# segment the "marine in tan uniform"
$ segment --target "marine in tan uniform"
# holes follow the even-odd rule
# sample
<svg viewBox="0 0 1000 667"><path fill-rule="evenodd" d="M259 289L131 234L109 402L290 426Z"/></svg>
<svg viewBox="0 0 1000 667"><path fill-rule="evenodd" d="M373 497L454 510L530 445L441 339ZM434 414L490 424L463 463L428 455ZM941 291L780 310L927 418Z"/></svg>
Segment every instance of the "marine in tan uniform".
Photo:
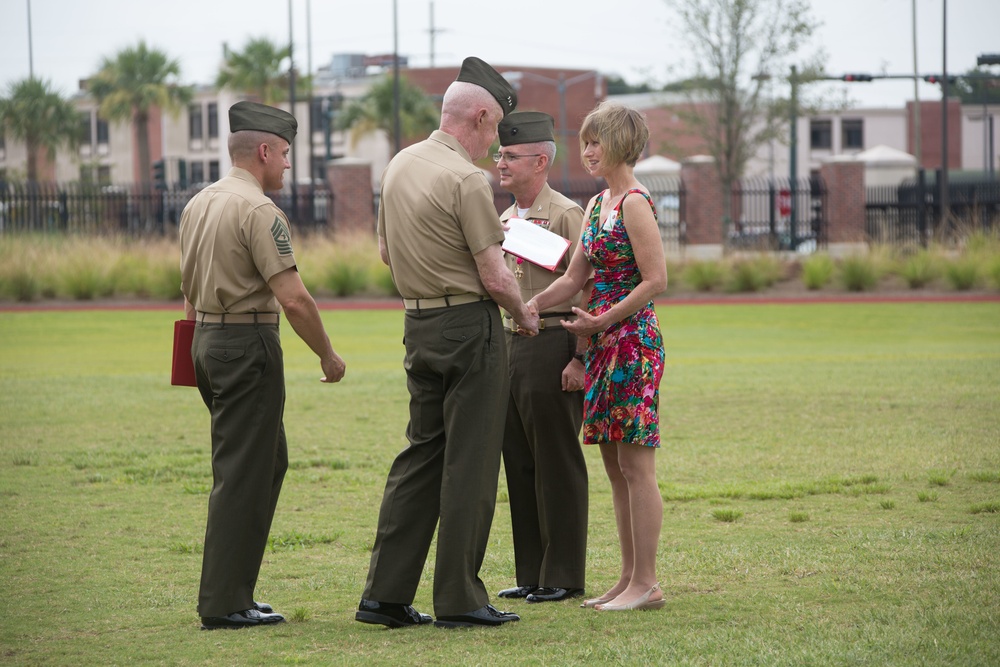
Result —
<svg viewBox="0 0 1000 667"><path fill-rule="evenodd" d="M231 134L227 143L234 167L227 176L196 194L182 212L180 227L182 287L187 318L196 320L192 351L198 388L211 416L213 486L209 503L198 608L203 629L236 628L275 623L285 620L268 605L254 602L253 595L274 512L288 462L287 445L282 421L285 394L279 322L282 310L295 331L319 357L324 382L339 382L346 366L331 345L315 303L298 275L286 216L263 192L280 190L297 124L290 113L252 102L238 102L229 111Z"/></svg>
<svg viewBox="0 0 1000 667"><path fill-rule="evenodd" d="M499 625L520 618L495 609L478 574L484 558L495 506L507 395L507 356L498 304L509 310L526 330L537 331L537 317L524 307L513 275L505 265L500 247L504 237L487 178L473 162L486 156L495 139L498 121L516 106L516 94L506 80L484 61L469 57L443 97L440 130L395 156L383 172L378 224L380 252L404 301L404 365L410 397L407 447L397 456L388 474L366 583L355 619L396 628L430 623L431 616L417 612L412 604L435 530L438 534L432 593L437 626Z"/></svg>
<svg viewBox="0 0 1000 667"><path fill-rule="evenodd" d="M521 336L509 316L504 316L509 358L510 394L504 433L503 458L510 506L515 558L516 587L498 592L499 597L526 598L529 603L555 601L581 596L584 592L588 519L588 473L579 438L583 412L584 365L582 361L587 342L562 328L560 321L573 318L572 310L590 290L586 288L571 299L542 314L537 337ZM552 116L530 111L509 114L499 125L500 151L493 156L498 165L500 187L514 195L515 203L500 215L502 221L520 217L573 242L554 272L510 255L505 259L517 278L525 303L564 273L572 255L580 247L583 208L550 187L546 181L556 153Z"/></svg>

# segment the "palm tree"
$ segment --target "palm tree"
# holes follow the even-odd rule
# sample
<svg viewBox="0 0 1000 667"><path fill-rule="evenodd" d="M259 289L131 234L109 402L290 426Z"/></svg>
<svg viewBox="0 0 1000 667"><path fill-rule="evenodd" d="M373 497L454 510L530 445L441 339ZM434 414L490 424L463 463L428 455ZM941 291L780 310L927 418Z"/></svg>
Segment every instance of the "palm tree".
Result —
<svg viewBox="0 0 1000 667"><path fill-rule="evenodd" d="M170 59L163 51L148 48L144 40L136 46L124 49L111 58L105 57L97 74L92 77L89 83L89 90L99 102L99 115L107 121L134 122L136 130L141 182L148 182L151 177L151 161L148 131L150 109L159 108L176 114L192 99L192 89L179 83L180 70L179 61Z"/></svg>
<svg viewBox="0 0 1000 667"><path fill-rule="evenodd" d="M282 70L282 62L289 57L289 47L279 47L265 37L249 39L242 52L226 50L225 59L216 79L216 87L227 88L245 93L258 99L263 104L273 105L284 100L287 87L287 72Z"/></svg>
<svg viewBox="0 0 1000 667"><path fill-rule="evenodd" d="M340 115L337 121L338 128L351 131L352 145L355 145L360 137L376 130L382 130L387 134L391 145L395 145L393 106L393 77L385 76L370 87L367 93L351 103ZM423 90L401 77L399 89L400 138L424 137L439 126L440 115L436 106Z"/></svg>
<svg viewBox="0 0 1000 667"><path fill-rule="evenodd" d="M5 127L14 138L25 141L27 149L27 180L34 183L38 177L38 155L40 150L46 149L48 160L54 160L57 149L63 145L74 147L80 142L80 114L71 102L64 99L52 89L49 82L32 77L10 84L8 96L0 100L0 128Z"/></svg>

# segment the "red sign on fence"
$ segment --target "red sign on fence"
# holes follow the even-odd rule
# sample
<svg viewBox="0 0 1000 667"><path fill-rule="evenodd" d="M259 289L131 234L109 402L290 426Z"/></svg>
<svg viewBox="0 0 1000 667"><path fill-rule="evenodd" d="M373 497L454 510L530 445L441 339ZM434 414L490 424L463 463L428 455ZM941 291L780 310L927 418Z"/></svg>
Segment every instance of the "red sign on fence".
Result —
<svg viewBox="0 0 1000 667"><path fill-rule="evenodd" d="M777 202L779 213L782 217L786 217L790 215L791 211L791 195L790 191L786 189L781 189L777 195Z"/></svg>

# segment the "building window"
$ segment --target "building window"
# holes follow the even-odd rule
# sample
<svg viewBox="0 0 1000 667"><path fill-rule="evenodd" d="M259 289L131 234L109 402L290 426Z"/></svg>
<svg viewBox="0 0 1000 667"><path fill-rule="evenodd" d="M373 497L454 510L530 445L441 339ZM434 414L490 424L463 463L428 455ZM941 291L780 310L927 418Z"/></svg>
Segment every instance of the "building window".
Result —
<svg viewBox="0 0 1000 667"><path fill-rule="evenodd" d="M108 165L98 165L98 181L99 185L103 186L107 186L111 185L111 167Z"/></svg>
<svg viewBox="0 0 1000 667"><path fill-rule="evenodd" d="M218 138L219 134L218 119L218 104L214 102L210 102L207 106L208 124L208 137L211 139Z"/></svg>
<svg viewBox="0 0 1000 667"><path fill-rule="evenodd" d="M863 119L844 119L842 122L842 145L843 149L862 149L864 144L863 139Z"/></svg>
<svg viewBox="0 0 1000 667"><path fill-rule="evenodd" d="M80 180L81 184L88 185L93 184L94 168L90 165L80 165Z"/></svg>
<svg viewBox="0 0 1000 667"><path fill-rule="evenodd" d="M189 138L193 140L199 140L203 138L202 112L201 105L189 105Z"/></svg>
<svg viewBox="0 0 1000 667"><path fill-rule="evenodd" d="M832 146L832 121L828 120L812 120L810 123L810 147L813 149L830 149Z"/></svg>
<svg viewBox="0 0 1000 667"><path fill-rule="evenodd" d="M219 180L220 176L220 164L218 160L213 160L209 162L209 181L214 182Z"/></svg>
<svg viewBox="0 0 1000 667"><path fill-rule="evenodd" d="M99 117L96 120L96 128L97 144L109 144L109 123Z"/></svg>
<svg viewBox="0 0 1000 667"><path fill-rule="evenodd" d="M190 183L200 183L205 180L204 169L204 163L200 161L192 161L189 163L190 167Z"/></svg>
<svg viewBox="0 0 1000 667"><path fill-rule="evenodd" d="M93 142L91 118L91 112L82 112L80 115L80 141L83 146L90 146Z"/></svg>

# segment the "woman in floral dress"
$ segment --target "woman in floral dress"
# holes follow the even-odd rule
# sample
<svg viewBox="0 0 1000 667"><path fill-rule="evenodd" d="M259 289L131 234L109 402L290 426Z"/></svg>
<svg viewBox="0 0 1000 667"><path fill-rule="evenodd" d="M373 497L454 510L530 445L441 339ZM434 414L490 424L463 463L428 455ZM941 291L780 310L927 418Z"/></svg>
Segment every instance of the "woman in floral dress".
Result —
<svg viewBox="0 0 1000 667"><path fill-rule="evenodd" d="M592 198L585 214L581 252L574 254L566 274L527 304L541 312L579 290L592 275L595 283L586 311L575 307L576 320L562 323L567 330L590 339L586 360L584 444L598 444L611 485L622 560L620 578L606 593L583 604L601 611L661 608L665 602L657 581L655 563L664 506L656 483L654 454L659 446L658 389L663 370L664 349L652 299L666 289L667 275L655 211L647 190L636 180L632 171L648 140L648 127L639 111L605 101L587 116L579 133L583 163L592 175L604 178L609 188Z"/></svg>

